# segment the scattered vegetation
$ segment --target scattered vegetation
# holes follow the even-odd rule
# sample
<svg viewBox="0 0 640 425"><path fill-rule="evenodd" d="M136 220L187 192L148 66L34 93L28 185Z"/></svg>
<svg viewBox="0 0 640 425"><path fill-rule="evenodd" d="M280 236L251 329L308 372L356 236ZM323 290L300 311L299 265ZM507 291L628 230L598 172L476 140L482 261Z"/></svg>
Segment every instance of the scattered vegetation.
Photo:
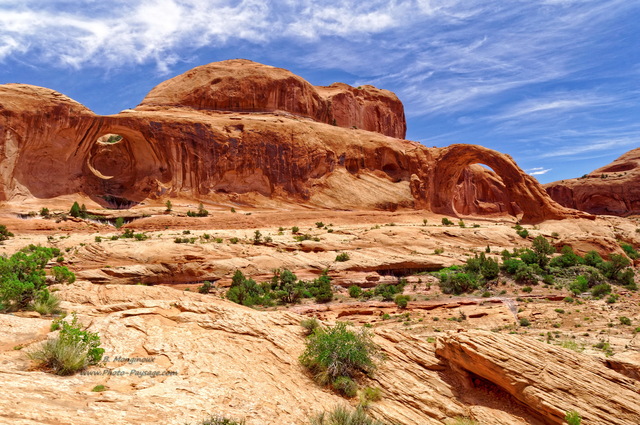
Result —
<svg viewBox="0 0 640 425"><path fill-rule="evenodd" d="M577 412L572 410L566 413L565 418L565 419L569 425L581 425L582 419L581 415Z"/></svg>
<svg viewBox="0 0 640 425"><path fill-rule="evenodd" d="M246 278L240 270L236 271L232 279L232 284L226 295L229 300L247 306L259 305L270 306L277 302L284 304L291 304L299 302L303 298L314 298L316 302L325 303L333 300L333 292L331 284L331 279L328 275L326 270L317 278L311 281L298 280L295 274L286 269L276 269L271 280L258 285L253 279Z"/></svg>
<svg viewBox="0 0 640 425"><path fill-rule="evenodd" d="M200 422L196 425L244 425L246 420L238 420L223 416L211 416L211 417Z"/></svg>
<svg viewBox="0 0 640 425"><path fill-rule="evenodd" d="M348 253L344 252L338 254L335 259L336 262L345 262L351 259Z"/></svg>
<svg viewBox="0 0 640 425"><path fill-rule="evenodd" d="M447 226L453 226L454 224L455 223L445 217L443 217L441 221L442 225Z"/></svg>
<svg viewBox="0 0 640 425"><path fill-rule="evenodd" d="M206 217L210 214L209 213L204 207L202 203L200 203L198 207L198 210L194 212L190 210L187 211L187 216L190 217Z"/></svg>

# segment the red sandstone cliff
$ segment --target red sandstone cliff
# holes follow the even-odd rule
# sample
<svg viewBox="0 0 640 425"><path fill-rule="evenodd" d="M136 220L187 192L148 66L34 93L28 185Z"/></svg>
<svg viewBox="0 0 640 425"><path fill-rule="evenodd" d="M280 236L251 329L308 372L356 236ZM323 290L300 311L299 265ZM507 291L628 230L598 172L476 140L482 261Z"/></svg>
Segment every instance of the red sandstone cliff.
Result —
<svg viewBox="0 0 640 425"><path fill-rule="evenodd" d="M479 146L459 145L432 149L415 142L392 138L373 132L325 124L326 105L334 105L338 122L343 126L362 119L363 125L380 126L380 133L395 133L397 121L369 120L371 109L385 110L384 91L366 87L361 90L336 85L317 90L303 80L285 71L245 61L228 61L197 68L157 86L145 99L140 107L110 116L98 116L74 101L48 89L14 84L0 86L0 200L19 200L27 197L50 198L67 194L84 193L103 205L128 206L144 200L180 196L213 201L232 200L240 194L251 194L258 204L260 198L337 209L378 209L417 208L455 216L453 201L463 169L478 162L489 166L502 178L504 193L501 198L505 205L517 204L523 212L523 223L580 215L553 202L538 182L522 171L509 156ZM104 135L121 134L122 139L114 143L105 142ZM216 71L223 75L217 84L225 89L210 88ZM241 78L232 84L229 73ZM275 88L266 94L260 87ZM244 77L237 67L248 71Z"/></svg>
<svg viewBox="0 0 640 425"><path fill-rule="evenodd" d="M546 184L545 189L554 200L562 205L595 214L626 216L640 214L640 147L626 153L611 163L580 178L560 181Z"/></svg>

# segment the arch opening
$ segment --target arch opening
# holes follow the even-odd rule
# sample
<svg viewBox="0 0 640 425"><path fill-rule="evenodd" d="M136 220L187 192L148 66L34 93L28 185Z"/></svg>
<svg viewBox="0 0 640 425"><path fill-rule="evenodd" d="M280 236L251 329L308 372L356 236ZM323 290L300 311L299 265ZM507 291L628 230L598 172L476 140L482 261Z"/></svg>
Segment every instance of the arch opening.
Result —
<svg viewBox="0 0 640 425"><path fill-rule="evenodd" d="M511 198L502 177L489 166L481 162L470 162L467 166L458 171L458 176L454 179L455 187L451 202L451 206L456 216L500 216L509 215L514 217L518 220L522 219L523 211L520 205Z"/></svg>

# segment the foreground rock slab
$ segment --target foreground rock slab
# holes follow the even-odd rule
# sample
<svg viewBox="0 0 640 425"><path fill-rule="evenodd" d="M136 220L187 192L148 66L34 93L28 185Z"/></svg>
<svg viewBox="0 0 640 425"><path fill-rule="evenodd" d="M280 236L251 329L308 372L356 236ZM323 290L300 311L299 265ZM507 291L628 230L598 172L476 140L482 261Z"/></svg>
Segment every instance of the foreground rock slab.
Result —
<svg viewBox="0 0 640 425"><path fill-rule="evenodd" d="M563 424L566 412L572 410L579 412L586 424L592 425L637 425L640 421L640 383L606 367L604 363L570 350L523 338L483 331L468 331L447 335L438 341L436 352L451 368L467 375L468 391L473 391L473 386L481 386L486 381L494 384L526 406L545 424Z"/></svg>

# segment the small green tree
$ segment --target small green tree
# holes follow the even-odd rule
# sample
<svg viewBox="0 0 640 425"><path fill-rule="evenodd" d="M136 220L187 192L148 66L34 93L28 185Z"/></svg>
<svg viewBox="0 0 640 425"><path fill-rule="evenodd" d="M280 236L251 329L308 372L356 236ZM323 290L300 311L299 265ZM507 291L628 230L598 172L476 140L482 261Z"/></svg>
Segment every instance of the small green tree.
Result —
<svg viewBox="0 0 640 425"><path fill-rule="evenodd" d="M167 200L165 204L166 210L164 211L168 213L172 211L172 202L169 200Z"/></svg>
<svg viewBox="0 0 640 425"><path fill-rule="evenodd" d="M8 230L6 226L4 225L0 225L0 241L4 241L14 236L14 234Z"/></svg>
<svg viewBox="0 0 640 425"><path fill-rule="evenodd" d="M81 211L78 202L74 202L71 208L69 213L72 217L76 218L80 217Z"/></svg>

